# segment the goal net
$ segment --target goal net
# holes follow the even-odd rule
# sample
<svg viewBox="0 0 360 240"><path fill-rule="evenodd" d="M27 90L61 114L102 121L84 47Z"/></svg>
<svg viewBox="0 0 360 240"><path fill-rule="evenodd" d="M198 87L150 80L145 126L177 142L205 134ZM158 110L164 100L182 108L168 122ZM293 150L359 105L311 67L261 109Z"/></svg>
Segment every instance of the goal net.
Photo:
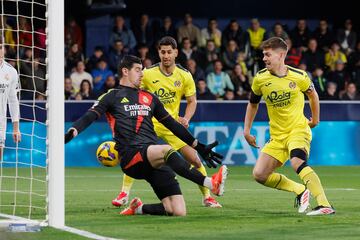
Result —
<svg viewBox="0 0 360 240"><path fill-rule="evenodd" d="M58 93L54 93L54 81L62 81L56 86L63 86L63 80L52 78L53 74L50 62L55 65L58 60L50 61L50 57L55 55L49 44L54 37L49 31L49 3L56 1L38 0L0 0L0 34L5 61L17 70L19 78L19 84L18 97L20 101L20 120L21 142L14 143L11 119L9 112L6 117L7 124L5 145L0 163L0 220L5 219L26 220L32 222L38 222L46 225L51 221L52 206L54 187L51 174L54 151L51 147L54 143L54 134L63 133L63 124L57 126L54 117L55 107L61 115L63 102L57 102L57 106L54 106L55 99L64 94L62 89L57 88ZM59 200L63 201L62 191L64 179L60 179L59 190ZM58 154L60 167L58 171L61 177L63 166L62 153ZM59 59L63 58L63 49L57 50ZM63 140L58 138L57 144L63 144ZM63 72L63 68L60 64L58 72ZM63 210L61 202L58 207ZM62 22L58 22L59 26L63 26ZM63 48L63 44L59 44L59 48ZM64 39L57 39L58 43ZM56 29L60 32L64 29ZM61 129L53 131L57 127ZM61 215L59 221L63 221Z"/></svg>

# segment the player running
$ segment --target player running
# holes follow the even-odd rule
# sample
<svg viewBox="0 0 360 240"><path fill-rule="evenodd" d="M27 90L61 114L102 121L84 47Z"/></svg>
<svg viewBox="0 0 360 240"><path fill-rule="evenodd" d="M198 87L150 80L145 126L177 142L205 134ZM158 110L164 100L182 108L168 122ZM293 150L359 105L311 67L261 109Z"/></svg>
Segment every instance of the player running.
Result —
<svg viewBox="0 0 360 240"><path fill-rule="evenodd" d="M264 54L263 60L266 64L266 68L259 71L253 80L251 98L247 108L245 120L244 135L248 143L252 146L258 148L255 137L250 134L250 130L258 108L262 96L265 101L270 121L270 141L264 146L253 170L253 175L256 181L268 187L286 191L293 192L297 195L296 200L299 207L297 212L304 213L308 210L310 204L310 192L316 199L318 206L306 214L308 215L321 215L334 214L335 211L327 199L319 178L312 168L307 165L307 161L310 151L310 143L312 138L311 129L315 127L319 122L319 99L312 83L308 76L304 71L285 65L284 61L288 50L287 45L281 38L273 37L263 42L261 46ZM293 181L281 174L274 172L277 168L284 164L290 158L291 165L305 185ZM308 96L312 115L309 121L304 115L304 93Z"/></svg>
<svg viewBox="0 0 360 240"><path fill-rule="evenodd" d="M195 83L190 72L179 65L175 64L175 60L178 54L177 44L174 38L167 36L159 40L158 53L161 61L148 69L144 69L144 76L141 84L141 88L153 93L159 98L170 115L185 127L188 128L191 119L195 112L197 103L196 98L196 90ZM207 175L206 169L201 162L195 150L177 137L163 125L153 118L154 128L157 135L176 150L180 152L185 159L194 166L205 176ZM116 198L111 201L114 206L120 206L127 204L129 195L134 179L124 174L122 189ZM200 185L199 187L203 197L203 205L207 207L213 207L217 208L222 207L210 194L209 189ZM187 104L184 117L179 117L180 102L183 96L185 96Z"/></svg>
<svg viewBox="0 0 360 240"><path fill-rule="evenodd" d="M153 116L187 144L194 148L210 166L216 167L215 162L220 164L222 156L211 150L218 142L206 146L193 137L183 126L170 116L158 98L152 93L139 89L143 75L141 60L134 56L125 56L119 66L119 74L121 78L121 85L101 96L91 109L83 116L75 122L65 135L65 144L80 133L104 113L110 113L112 120L112 125L114 133L115 147L119 154L121 169L129 176L136 179L143 179L150 183L154 191L162 203L152 204L143 204L139 198L134 198L130 203L129 207L120 213L124 215L144 214L161 215L171 215L182 216L186 215L186 209L184 199L177 181L174 172L185 178L208 188L216 195L222 195L224 191L224 186L227 175L227 166L221 166L218 172L211 177L204 176L186 161L169 145L157 145L157 138L152 120Z"/></svg>

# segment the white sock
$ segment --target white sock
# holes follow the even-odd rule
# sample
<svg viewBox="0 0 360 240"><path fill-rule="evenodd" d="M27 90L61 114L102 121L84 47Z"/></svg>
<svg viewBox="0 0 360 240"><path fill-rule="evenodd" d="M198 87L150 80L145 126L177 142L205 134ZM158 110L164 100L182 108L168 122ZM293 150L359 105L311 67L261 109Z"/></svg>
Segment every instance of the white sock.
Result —
<svg viewBox="0 0 360 240"><path fill-rule="evenodd" d="M208 177L205 177L203 185L204 186L211 190L212 190L213 187L212 182L212 178Z"/></svg>
<svg viewBox="0 0 360 240"><path fill-rule="evenodd" d="M135 214L140 215L144 214L143 213L142 209L143 205L141 205L141 206L135 209Z"/></svg>

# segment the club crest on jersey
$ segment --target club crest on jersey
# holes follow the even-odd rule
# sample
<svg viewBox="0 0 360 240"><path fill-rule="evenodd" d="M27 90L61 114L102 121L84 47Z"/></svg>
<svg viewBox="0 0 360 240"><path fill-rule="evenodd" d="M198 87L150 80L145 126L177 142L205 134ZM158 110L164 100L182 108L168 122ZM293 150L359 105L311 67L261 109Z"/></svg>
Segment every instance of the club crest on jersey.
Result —
<svg viewBox="0 0 360 240"><path fill-rule="evenodd" d="M174 83L175 88L176 87L180 87L181 85L181 81L180 80L176 80Z"/></svg>
<svg viewBox="0 0 360 240"><path fill-rule="evenodd" d="M143 96L143 102L145 103L149 103L149 99L145 96Z"/></svg>
<svg viewBox="0 0 360 240"><path fill-rule="evenodd" d="M295 89L296 87L296 83L292 81L289 83L289 87L292 89Z"/></svg>
<svg viewBox="0 0 360 240"><path fill-rule="evenodd" d="M7 74L4 76L5 80L8 80L6 81L10 80L10 78L9 74Z"/></svg>

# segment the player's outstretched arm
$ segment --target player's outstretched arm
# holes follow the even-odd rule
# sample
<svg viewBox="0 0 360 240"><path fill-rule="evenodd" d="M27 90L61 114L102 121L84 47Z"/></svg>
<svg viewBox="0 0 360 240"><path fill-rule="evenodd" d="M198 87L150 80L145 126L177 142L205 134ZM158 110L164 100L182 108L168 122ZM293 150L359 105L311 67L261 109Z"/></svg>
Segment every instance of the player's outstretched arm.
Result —
<svg viewBox="0 0 360 240"><path fill-rule="evenodd" d="M310 88L304 93L306 94L308 98L312 116L309 121L308 125L312 128L313 128L318 125L318 124L320 120L320 110L319 97L315 89L314 88Z"/></svg>
<svg viewBox="0 0 360 240"><path fill-rule="evenodd" d="M75 122L73 123L72 127L68 129L67 133L65 135L65 144L72 140L75 137L89 126L98 118L98 114L92 110L89 110L80 118Z"/></svg>
<svg viewBox="0 0 360 240"><path fill-rule="evenodd" d="M247 106L246 115L245 114L244 132L244 136L246 140L249 144L250 145L254 147L259 148L256 143L256 137L250 134L250 130L255 117L258 110L258 103L253 103L249 102Z"/></svg>
<svg viewBox="0 0 360 240"><path fill-rule="evenodd" d="M167 128L176 136L186 143L194 148L204 160L208 167L212 167L216 168L216 164L221 164L221 160L223 156L211 150L218 145L218 142L215 142L208 145L203 144L193 137L191 133L182 125L169 115L169 114L165 109L160 101L156 98L154 113L154 117Z"/></svg>

